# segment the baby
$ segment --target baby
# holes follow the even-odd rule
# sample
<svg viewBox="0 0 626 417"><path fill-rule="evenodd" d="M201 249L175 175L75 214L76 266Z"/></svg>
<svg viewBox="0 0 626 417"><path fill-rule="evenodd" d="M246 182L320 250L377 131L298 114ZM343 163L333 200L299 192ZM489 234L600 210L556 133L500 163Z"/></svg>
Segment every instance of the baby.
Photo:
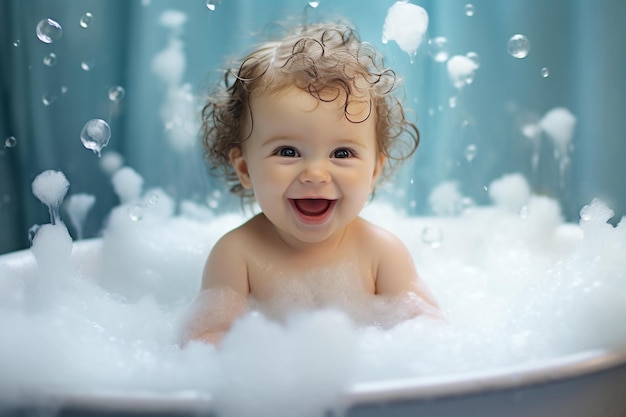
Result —
<svg viewBox="0 0 626 417"><path fill-rule="evenodd" d="M276 312L279 305L300 308L335 307L354 312L363 307L363 301L385 300L384 307L372 310L370 323L384 323L375 316L391 314L399 302L403 308L402 319L424 314L438 315L438 306L417 275L410 253L397 237L358 216L374 191L378 181L388 175L395 163L408 158L418 146L419 133L415 125L406 120L401 104L393 95L399 84L394 72L384 67L381 55L368 44L362 43L355 32L344 24L312 24L297 29L279 41L265 43L244 58L236 73L227 73L232 81L224 90L213 95L202 112L206 156L214 168L222 169L234 192L259 204L260 212L244 224L223 236L214 246L204 268L202 286L186 328L185 341L200 339L217 345L235 320L253 305L258 309Z"/></svg>

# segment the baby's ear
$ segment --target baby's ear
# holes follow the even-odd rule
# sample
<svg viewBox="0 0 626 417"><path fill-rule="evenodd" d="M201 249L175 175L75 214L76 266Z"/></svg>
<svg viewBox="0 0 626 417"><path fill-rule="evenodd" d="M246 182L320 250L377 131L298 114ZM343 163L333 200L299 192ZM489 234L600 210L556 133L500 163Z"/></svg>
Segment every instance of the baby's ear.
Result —
<svg viewBox="0 0 626 417"><path fill-rule="evenodd" d="M234 170L237 175L240 182L245 189L251 189L252 187L249 174L247 163L241 147L235 147L230 149L229 153L229 157L230 163Z"/></svg>

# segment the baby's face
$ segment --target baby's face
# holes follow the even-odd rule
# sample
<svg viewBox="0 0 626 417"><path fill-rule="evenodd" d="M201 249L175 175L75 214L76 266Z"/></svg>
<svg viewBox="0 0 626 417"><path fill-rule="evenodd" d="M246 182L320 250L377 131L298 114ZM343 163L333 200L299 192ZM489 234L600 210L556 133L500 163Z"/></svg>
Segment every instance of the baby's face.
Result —
<svg viewBox="0 0 626 417"><path fill-rule="evenodd" d="M377 149L375 122L375 115L370 113L370 102L352 102L348 107L350 120L362 121L357 123L346 120L343 98L328 102L320 101L296 87L289 87L274 93L253 98L251 105L253 125L252 136L244 143L242 156L232 161L244 187L252 189L259 206L287 243L295 245L325 242L339 236L346 226L357 217L367 200L382 169L384 158Z"/></svg>

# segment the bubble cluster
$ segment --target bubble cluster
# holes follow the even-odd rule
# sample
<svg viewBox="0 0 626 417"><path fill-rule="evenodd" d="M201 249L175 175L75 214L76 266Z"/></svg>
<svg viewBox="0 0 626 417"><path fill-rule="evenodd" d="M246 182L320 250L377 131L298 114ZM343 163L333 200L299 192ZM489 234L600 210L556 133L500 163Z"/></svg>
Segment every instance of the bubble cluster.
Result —
<svg viewBox="0 0 626 417"><path fill-rule="evenodd" d="M108 145L111 134L110 126L103 119L92 119L85 124L81 131L80 138L85 148L90 149L99 156L101 155L101 150Z"/></svg>
<svg viewBox="0 0 626 417"><path fill-rule="evenodd" d="M476 157L477 153L477 148L475 144L470 144L465 148L464 153L464 155L467 161L470 162Z"/></svg>
<svg viewBox="0 0 626 417"><path fill-rule="evenodd" d="M448 40L444 37L441 36L430 39L428 43L428 51L433 60L437 62L444 62L448 60L449 56L448 45Z"/></svg>
<svg viewBox="0 0 626 417"><path fill-rule="evenodd" d="M469 17L474 16L475 12L475 7L473 4L469 3L464 6L465 15Z"/></svg>
<svg viewBox="0 0 626 417"><path fill-rule="evenodd" d="M524 58L529 54L530 48L530 43L527 37L521 34L514 34L508 41L507 45L507 49L510 55L516 58L520 59Z"/></svg>
<svg viewBox="0 0 626 417"><path fill-rule="evenodd" d="M62 35L62 28L60 24L52 19L48 18L42 20L37 24L36 29L36 33L39 40L43 42L48 44L53 42L59 39Z"/></svg>

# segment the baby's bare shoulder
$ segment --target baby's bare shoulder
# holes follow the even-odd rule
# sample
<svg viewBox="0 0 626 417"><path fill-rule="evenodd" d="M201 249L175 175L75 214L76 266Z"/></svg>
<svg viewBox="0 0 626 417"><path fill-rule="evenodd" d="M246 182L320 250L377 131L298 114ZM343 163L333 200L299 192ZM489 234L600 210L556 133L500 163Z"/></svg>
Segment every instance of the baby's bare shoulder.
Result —
<svg viewBox="0 0 626 417"><path fill-rule="evenodd" d="M355 235L356 239L364 245L375 249L396 250L400 248L404 248L403 242L395 235L391 232L366 220L359 218L357 224L356 222Z"/></svg>

